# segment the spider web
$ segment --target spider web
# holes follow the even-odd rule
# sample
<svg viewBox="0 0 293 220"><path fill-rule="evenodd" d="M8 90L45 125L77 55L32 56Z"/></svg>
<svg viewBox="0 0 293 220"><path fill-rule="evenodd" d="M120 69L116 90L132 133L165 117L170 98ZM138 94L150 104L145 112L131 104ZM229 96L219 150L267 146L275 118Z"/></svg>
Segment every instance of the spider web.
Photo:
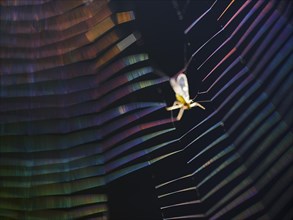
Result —
<svg viewBox="0 0 293 220"><path fill-rule="evenodd" d="M290 169L292 162L292 97L290 93L292 86L292 21L290 15L292 8L292 3L288 1L243 1L236 6L227 13L228 20L211 38L192 54L191 59L196 58L213 40L219 44L196 68L207 73L202 80L202 89L197 96L197 100L209 100L207 110L212 108L205 118L193 123L192 128L182 135L180 140L169 147L177 149L168 153L168 161L163 161L153 169L154 173L161 166L165 166L172 171L158 178L157 190L164 219L244 219L249 218L274 219L278 218L287 219L292 218L292 211L290 205L292 198L292 173ZM187 29L186 33L196 26L197 22L204 22L205 16L209 13L213 13L213 7L217 7L217 0L206 12ZM170 166L172 160L177 162L175 166Z"/></svg>
<svg viewBox="0 0 293 220"><path fill-rule="evenodd" d="M109 183L150 166L155 177L157 194L163 219L220 218L224 219L263 218L292 218L290 207L292 191L291 184L292 174L289 169L292 161L292 118L291 114L292 98L290 94L292 86L292 6L291 1L236 1L219 20L219 30L210 36L210 40L192 52L192 59L198 59L199 63L190 62L189 67L203 74L200 91L194 101L203 101L207 110L193 109L185 114L176 131L172 126L172 119L165 110L158 91L168 81L168 77L159 76L149 61L149 57L139 45L140 35L133 31L131 24L135 18L134 12L126 6L122 9L107 1L73 1L27 0L11 1L0 1L0 54L1 58L0 69L1 96L0 115L0 164L1 174L0 197L0 216L9 219L29 219L52 218L62 219L83 218L108 219L108 199L106 187ZM226 6L219 13L216 9L222 5L217 1L201 18L191 25L189 31L197 31L197 24L211 18L209 14L220 16ZM190 1L182 5L172 2L183 16ZM187 121L190 126L181 134L181 125ZM217 42L215 47L210 47L210 42ZM187 75L193 85L192 75Z"/></svg>

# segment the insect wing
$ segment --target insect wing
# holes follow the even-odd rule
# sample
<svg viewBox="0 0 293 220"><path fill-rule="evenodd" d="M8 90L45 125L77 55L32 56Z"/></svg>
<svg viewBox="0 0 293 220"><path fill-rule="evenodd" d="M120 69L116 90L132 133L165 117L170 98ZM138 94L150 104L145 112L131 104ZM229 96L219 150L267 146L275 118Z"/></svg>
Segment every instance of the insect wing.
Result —
<svg viewBox="0 0 293 220"><path fill-rule="evenodd" d="M185 74L181 73L175 78L177 79L171 78L170 83L175 93L181 96L187 101L189 100L189 91L187 78Z"/></svg>

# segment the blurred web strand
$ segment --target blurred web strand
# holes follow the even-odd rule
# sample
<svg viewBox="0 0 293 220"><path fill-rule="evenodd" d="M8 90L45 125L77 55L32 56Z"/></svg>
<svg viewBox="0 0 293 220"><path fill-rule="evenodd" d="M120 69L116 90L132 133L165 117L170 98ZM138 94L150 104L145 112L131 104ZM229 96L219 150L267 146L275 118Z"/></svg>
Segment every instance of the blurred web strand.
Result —
<svg viewBox="0 0 293 220"><path fill-rule="evenodd" d="M46 1L45 5L50 5L51 3L51 7L48 8L44 14L42 10L36 10L39 9L44 5L38 5L37 1L31 1L31 3L27 7L25 3L24 5L18 3L14 4L16 1L13 1L8 0L5 2L12 2L12 8L10 4L3 4L6 6L5 10L1 11L0 18L1 20L5 21L10 20L15 21L40 20L45 19L49 19L53 17L62 15L67 13L75 8L80 8L84 5L82 1L73 1L72 3L67 1L47 2ZM17 1L17 2L23 2L23 0L19 0L21 1ZM2 3L3 0L0 2Z"/></svg>
<svg viewBox="0 0 293 220"><path fill-rule="evenodd" d="M107 81L107 85L100 85L97 89L97 85L94 81L86 80L86 83L90 81L92 85L88 86L84 83L80 83L79 87L73 87L67 84L67 85L70 88L68 89L55 85L56 82L47 85L52 85L52 89L50 91L42 89L42 85L39 86L35 85L34 93L28 90L23 91L24 85L19 89L15 86L14 88L0 94L1 99L7 98L22 97L22 101L27 101L29 94L31 100L44 100L49 103L51 101L57 102L55 97L50 99L46 96L50 96L54 91L54 94L59 95L58 99L59 98L63 99L64 98L69 102L73 103L71 96L77 93L77 92L81 92L88 97L84 97L82 101L86 101L88 99L92 99L93 97L97 98L106 94L112 90L110 88L114 89L125 84L145 75L151 74L154 70L149 66L145 66L135 70L126 72L125 74L121 74L112 79ZM98 89L100 90L99 94L95 94ZM43 106L42 103L38 106L40 107ZM27 87L32 86L31 84ZM57 104L54 105L58 106Z"/></svg>
<svg viewBox="0 0 293 220"><path fill-rule="evenodd" d="M26 47L30 49L30 51L35 51L36 48L27 47L34 45L37 47L44 46L48 46L49 42L53 43L57 43L62 40L72 37L89 30L90 26L96 24L100 22L107 17L113 12L109 8L106 0L96 1L91 7L79 7L69 12L45 21L47 22L45 26L42 20L18 21L10 21L5 25L0 28L6 32L0 42L1 47L3 42L11 42L7 45L3 44L4 48L13 43L12 39L8 39L7 37L13 34L24 34L29 32L32 39L36 39L36 42L29 41L29 36L14 36L14 39L19 39L14 44L20 47L20 48L16 47L16 51L22 47ZM40 30L49 31L63 31L62 37L59 34L55 35L50 35L49 39L45 36L40 36L39 33ZM77 28L78 30L74 33L71 28ZM14 28L9 28L12 22L14 24ZM27 42L27 45L21 44L21 43ZM10 52L14 53L14 51L10 51ZM71 19L73 17L76 19ZM42 53L44 51L39 51Z"/></svg>
<svg viewBox="0 0 293 220"><path fill-rule="evenodd" d="M48 203L45 203L41 201L37 198L33 198L31 199L32 203L28 205L27 203L26 205L27 199L19 199L17 203L14 203L10 202L14 199L8 198L2 198L3 203L1 203L0 208L4 209L7 208L21 211L20 210L24 211L25 210L24 206L28 206L31 211L33 206L34 207L38 210L45 208L51 209L54 208L70 208L71 204L76 208L81 204L83 204L83 201L86 201L86 204L91 204L95 203L96 204L104 202L108 201L107 200L107 196L104 194L93 194L91 195L85 195L65 196L61 196L58 198L51 196L47 198Z"/></svg>
<svg viewBox="0 0 293 220"><path fill-rule="evenodd" d="M17 84L17 85L22 84L29 84L41 82L48 82L56 80L68 80L73 79L79 77L80 72L79 68L85 69L84 76L98 76L94 82L101 83L105 81L113 75L128 66L137 63L142 62L149 59L148 55L144 53L136 54L124 57L114 62L107 66L103 69L98 69L100 68L95 66L95 62L98 60L94 60L88 64L84 65L81 62L78 69L76 65L66 66L62 68L61 67L57 67L49 71L44 71L31 73L27 73L15 75L14 74L10 75L1 75L1 82L3 86L11 86ZM59 73L59 71L69 72L66 74L56 74L55 72Z"/></svg>
<svg viewBox="0 0 293 220"><path fill-rule="evenodd" d="M144 141L151 139L157 136L173 130L175 129L169 129L150 135L146 135L132 141L133 143L128 142L120 147L119 145L112 150L112 154L109 156L106 155L104 156L93 157L93 155L89 155L88 157L83 157L76 159L71 158L70 165L71 165L68 169L64 169L64 167L69 160L64 160L60 161L58 167L54 164L59 162L49 160L51 167L46 164L46 166L39 164L38 163L42 162L46 162L42 160L36 161L37 163L31 164L33 162L29 161L24 161L25 163L22 164L22 166L26 166L26 171L24 174L29 173L35 175L42 175L42 180L34 185L41 185L46 180L46 176L51 173L55 174L56 172L60 173L53 181L57 182L67 180L65 181L69 181L69 174L74 175L75 179L82 178L80 174L80 168L85 168L83 173L88 177L97 175L97 169L95 169L96 172L90 174L89 170L94 166L103 164L105 162L123 152L138 145ZM166 142L166 143L155 146L147 150L143 150L142 153L136 153L132 155L134 156L128 155L127 157L117 160L106 165L106 170L109 171L115 167L120 166L133 160L143 155L146 155L151 152L167 145L172 142ZM21 186L25 186L25 178L22 182L16 182ZM2 171L1 176L5 176L9 173L3 172ZM35 171L42 171L42 166L46 171L46 173L40 172ZM33 170L35 166L38 166L38 170ZM7 179L2 183L6 183L9 178L5 178ZM7 160L2 163L7 164ZM76 174L73 173L77 170ZM101 158L98 161L97 158ZM103 171L101 174L105 174ZM102 157L104 158L102 161ZM15 161L13 164L15 165ZM123 147L123 149L120 148ZM27 162L31 163L29 164Z"/></svg>
<svg viewBox="0 0 293 220"><path fill-rule="evenodd" d="M43 138L49 139L53 137L56 142L54 146L49 146L53 144L48 140L46 144L41 145L42 149L39 148L40 144L34 143L36 144L31 144L30 152L37 152L41 151L50 150L67 149L76 146L88 143L89 142L101 140L105 136L111 134L114 130L122 127L126 125L127 123L135 121L137 117L139 117L148 114L153 111L159 109L156 107L154 108L146 109L141 111L135 116L131 115L118 121L119 123L113 123L109 126L105 126L103 129L99 128L100 129L95 128L90 132L80 141L80 137L84 135L84 132L80 131L70 134L61 136L63 137L59 137L56 135L44 135L38 138L40 139ZM20 141L24 144L30 143L33 137L25 137L19 138L21 140L12 141L13 137L7 138L2 138L3 141L10 141L11 143L16 149L19 148ZM103 148L113 146L109 144L114 142L113 140L109 141L105 141ZM71 145L69 146L64 142L69 137ZM124 138L126 137L121 135L125 133L121 133L118 138ZM17 149L21 152L26 152L26 150L22 149L23 150ZM5 152L5 149L0 149L4 152ZM160 121L163 123L165 121ZM115 136L111 138L114 139ZM156 125L156 123L153 124ZM161 122L156 122L159 123Z"/></svg>
<svg viewBox="0 0 293 220"><path fill-rule="evenodd" d="M48 106L44 108L38 108L36 103L36 109L30 111L34 114L30 116L30 120L35 121L33 120L52 119L56 119L60 118L64 115L65 109L66 111L67 117L72 117L79 116L86 113L101 111L108 105L120 99L128 94L130 94L136 91L142 90L145 88L160 84L167 81L168 79L158 78L160 79L149 80L137 82L129 85L125 85L125 86L114 91L109 94L105 95L98 100L92 99L95 101L92 103L87 102L83 103L78 100L73 100L78 102L76 105L66 104L62 110L56 109L56 106ZM19 110L20 112L30 108L30 103L24 103L24 106ZM3 105L3 108L11 108L14 106L9 106ZM52 112L48 117L48 112L51 112L52 109L57 111ZM37 109L42 109L42 111L38 111ZM4 118L5 121L5 116L0 117L0 118ZM83 106L89 106L86 108ZM26 118L29 116L25 115ZM23 120L29 120L25 119Z"/></svg>

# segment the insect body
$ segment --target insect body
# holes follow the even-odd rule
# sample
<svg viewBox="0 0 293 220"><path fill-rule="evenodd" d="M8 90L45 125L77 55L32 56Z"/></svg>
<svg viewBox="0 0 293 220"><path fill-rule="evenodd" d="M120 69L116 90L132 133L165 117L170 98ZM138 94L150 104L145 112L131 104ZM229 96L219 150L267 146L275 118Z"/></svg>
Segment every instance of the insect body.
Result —
<svg viewBox="0 0 293 220"><path fill-rule="evenodd" d="M180 110L176 118L178 120L180 120L182 118L184 111L184 110L188 110L192 108L193 107L197 106L203 109L205 109L203 106L196 102L190 99L189 95L189 91L187 78L185 74L181 73L175 78L176 79L172 78L170 79L170 83L176 95L176 100L173 104L173 106L165 108L169 111L177 109L181 109Z"/></svg>

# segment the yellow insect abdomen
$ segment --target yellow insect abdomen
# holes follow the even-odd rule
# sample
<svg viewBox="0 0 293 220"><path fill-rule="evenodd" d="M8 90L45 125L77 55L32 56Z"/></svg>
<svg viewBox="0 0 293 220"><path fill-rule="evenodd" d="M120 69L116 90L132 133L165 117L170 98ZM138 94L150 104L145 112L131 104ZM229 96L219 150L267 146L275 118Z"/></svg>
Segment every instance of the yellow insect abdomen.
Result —
<svg viewBox="0 0 293 220"><path fill-rule="evenodd" d="M176 97L177 101L178 101L188 108L188 109L192 108L190 106L190 103L187 103L185 99L180 95L176 94Z"/></svg>

